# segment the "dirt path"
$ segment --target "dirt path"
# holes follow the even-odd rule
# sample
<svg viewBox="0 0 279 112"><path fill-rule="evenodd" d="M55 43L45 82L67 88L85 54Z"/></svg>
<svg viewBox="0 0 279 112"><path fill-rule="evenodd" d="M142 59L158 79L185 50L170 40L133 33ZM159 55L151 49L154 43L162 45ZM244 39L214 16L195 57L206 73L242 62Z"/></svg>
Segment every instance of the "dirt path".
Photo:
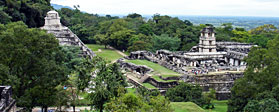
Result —
<svg viewBox="0 0 279 112"><path fill-rule="evenodd" d="M124 53L110 46L109 47L109 48L114 50L118 52L118 53L124 57L128 56Z"/></svg>
<svg viewBox="0 0 279 112"><path fill-rule="evenodd" d="M110 46L107 47L110 49L112 49L116 51L116 52L124 57L128 56L124 53ZM116 60L111 63L114 63L118 60Z"/></svg>

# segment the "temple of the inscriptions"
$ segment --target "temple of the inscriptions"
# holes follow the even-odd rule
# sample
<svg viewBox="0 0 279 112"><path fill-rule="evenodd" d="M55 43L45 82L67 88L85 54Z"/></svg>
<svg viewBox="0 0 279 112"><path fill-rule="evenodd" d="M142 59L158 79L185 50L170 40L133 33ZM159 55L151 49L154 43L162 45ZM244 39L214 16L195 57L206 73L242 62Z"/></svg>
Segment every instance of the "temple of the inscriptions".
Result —
<svg viewBox="0 0 279 112"><path fill-rule="evenodd" d="M61 45L68 46L76 46L80 47L81 52L82 50L82 55L85 57L94 58L92 57L96 56L94 52L85 45L78 37L78 36L73 33L69 28L62 25L60 21L60 18L58 12L54 11L49 11L46 16L45 19L45 25L42 27L40 28L45 30L49 33L54 34L55 37L59 40L59 44Z"/></svg>

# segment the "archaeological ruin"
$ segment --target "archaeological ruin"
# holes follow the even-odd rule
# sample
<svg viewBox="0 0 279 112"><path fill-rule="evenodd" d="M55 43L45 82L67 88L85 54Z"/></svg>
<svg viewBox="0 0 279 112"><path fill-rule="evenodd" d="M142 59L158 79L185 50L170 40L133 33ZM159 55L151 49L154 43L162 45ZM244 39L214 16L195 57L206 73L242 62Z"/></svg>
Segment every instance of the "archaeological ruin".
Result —
<svg viewBox="0 0 279 112"><path fill-rule="evenodd" d="M45 25L42 27L40 28L46 30L47 32L52 34L59 40L59 44L61 45L72 46L76 46L80 47L81 52L82 50L82 55L88 57L92 59L95 55L96 56L94 52L85 45L68 27L63 26L60 22L60 18L58 12L54 11L49 11L46 16L45 19Z"/></svg>
<svg viewBox="0 0 279 112"><path fill-rule="evenodd" d="M213 27L205 27L201 32L199 44L195 46L188 52L183 51L173 52L166 50L159 50L154 53L147 51L141 51L131 52L129 56L118 60L118 62L123 69L129 72L136 74L135 78L128 77L129 81L138 86L145 82L149 83L157 88L163 92L169 88L176 86L181 81L194 84L199 84L206 92L211 88L216 89L216 95L218 100L222 100L230 98L230 90L232 87L235 80L239 78L243 77L243 73L246 67L246 64L243 60L248 54L250 50L254 45L245 43L231 42L216 42L215 33ZM152 72L152 69L146 66L137 65L126 62L125 60L136 60L138 59L143 60L147 60L165 67L176 72L182 75L179 77L166 77L168 78L159 77L163 80L177 80L175 81L170 81L166 82L158 81L151 77L150 72Z"/></svg>
<svg viewBox="0 0 279 112"><path fill-rule="evenodd" d="M16 112L16 102L12 97L12 87L10 86L0 86L0 112Z"/></svg>
<svg viewBox="0 0 279 112"><path fill-rule="evenodd" d="M183 82L200 85L204 91L209 91L209 87L216 90L216 95L218 100L222 100L230 98L230 91L236 79L243 77L243 73L246 68L246 64L243 60L248 54L250 50L254 45L246 43L230 42L216 42L214 27L207 27L201 30L199 39L199 43L197 46L193 46L191 50L187 51L181 51L173 52L166 50L159 50L154 53L149 51L141 51L131 52L129 56L117 60L121 67L125 71L128 81L135 86L140 86L144 87L142 83L148 83L160 90L163 95L168 88L174 87L182 81ZM60 17L56 11L49 11L45 19L45 25L40 29L43 29L50 33L54 34L59 41L59 45L74 46L79 46L82 51L82 55L91 58L95 56L95 53L90 50L70 29L64 26L60 22ZM127 62L126 60L146 60L151 62L156 63L168 69L180 74L180 76L173 76L163 77L159 75L160 80L153 78L155 70L145 65L139 65ZM147 88L151 90L155 88L153 88Z"/></svg>

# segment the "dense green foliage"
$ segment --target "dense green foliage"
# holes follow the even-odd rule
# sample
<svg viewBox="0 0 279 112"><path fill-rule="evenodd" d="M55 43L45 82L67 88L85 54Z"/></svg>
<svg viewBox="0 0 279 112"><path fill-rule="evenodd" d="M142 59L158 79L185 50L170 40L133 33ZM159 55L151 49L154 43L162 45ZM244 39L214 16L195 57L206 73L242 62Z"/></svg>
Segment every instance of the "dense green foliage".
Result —
<svg viewBox="0 0 279 112"><path fill-rule="evenodd" d="M173 110L170 105L170 101L163 96L161 96L159 91L157 90L156 89L151 91L143 87L138 87L134 93L129 92L125 94L124 93L123 91L119 93L119 96L111 99L110 102L106 103L105 110L108 111L127 112L136 112L140 111L145 112L172 112Z"/></svg>
<svg viewBox="0 0 279 112"><path fill-rule="evenodd" d="M29 27L39 27L44 25L44 18L47 12L53 8L50 5L50 0L1 0L0 3L0 14L1 20L0 18L0 23L5 24L9 22L23 21Z"/></svg>
<svg viewBox="0 0 279 112"><path fill-rule="evenodd" d="M200 86L196 85L192 85L184 83L180 83L179 85L173 88L168 89L168 91L167 91L165 96L171 100L173 102L193 102L201 106L202 105L204 104L204 100L202 94L202 88L201 90Z"/></svg>
<svg viewBox="0 0 279 112"><path fill-rule="evenodd" d="M278 112L279 110L279 105L277 100L272 98L269 99L257 100L248 101L250 102L245 106L244 111L247 112Z"/></svg>
<svg viewBox="0 0 279 112"><path fill-rule="evenodd" d="M91 14L90 14L82 12L76 7L75 11L67 8L63 8L59 10L58 11L60 15L61 19L61 23L66 26L70 28L84 43L95 43L95 41L93 39L93 38L99 31L102 22L117 18L118 17L112 17L108 15L109 16L103 17L97 15Z"/></svg>
<svg viewBox="0 0 279 112"><path fill-rule="evenodd" d="M180 43L180 39L176 37L169 37L166 35L160 35L162 36L157 36L153 37L152 41L153 43L153 47L154 51L164 49L172 51L174 51L178 50Z"/></svg>
<svg viewBox="0 0 279 112"><path fill-rule="evenodd" d="M0 24L0 49L1 53L0 64L0 85L11 85L13 88L13 93L14 97L17 101L17 106L24 107L29 110L36 106L40 106L45 109L49 106L58 106L67 105L69 93L74 93L71 91L61 89L65 85L74 89L76 93L83 90L88 87L88 83L91 79L91 74L93 67L93 63L89 60L85 58L79 56L80 51L78 47L60 47L56 38L52 35L48 34L44 31L39 29L29 28L22 22L17 22L4 25Z"/></svg>
<svg viewBox="0 0 279 112"><path fill-rule="evenodd" d="M184 21L177 18L164 15L164 16L156 14L151 18L147 20L139 14L134 13L122 18L112 17L108 15L104 17L92 14L82 12L76 8L75 10L71 10L66 8L62 8L59 12L62 18L62 23L67 26L80 37L83 42L88 43L95 43L112 46L120 50L128 50L129 52L133 51L142 50L146 50L153 51L161 49L165 49L173 51L182 50L190 50L194 46L198 44L199 40L200 30L208 25L213 26L209 24L197 26L194 26L191 22L186 20ZM234 28L231 23L226 23L220 26L215 28L216 32L216 37L217 41L231 41L251 43L259 45L265 47L268 40L272 39L276 36L278 32L277 28L272 25L266 25L247 31L242 28Z"/></svg>
<svg viewBox="0 0 279 112"><path fill-rule="evenodd" d="M199 32L206 25L194 26L189 20L181 20L176 17L172 17L164 15L155 14L152 18L148 19L144 18L139 14L134 13L122 18L117 17L113 17L109 15L104 16L100 16L96 14L90 14L82 12L76 6L74 10L65 8L58 10L62 19L61 20L62 24L69 27L84 43L95 43L107 45L110 45L120 50L127 50L131 51L142 50L156 50L161 49L157 44L155 40L164 35L171 42L178 42L178 38L180 43L174 44L168 44L169 47L162 48L169 50L189 50L198 43ZM30 0L5 0L0 2L0 15L1 19L0 22L5 24L9 22L18 21L22 21L30 27L39 27L44 25L44 17L47 11L51 10L50 1L48 0L38 0L34 1ZM253 43L265 47L268 40L274 38L275 34L270 32L278 32L277 28L272 25L266 25L253 29L249 32L242 28L233 28L232 23L226 23L216 28L216 36L218 41L233 41ZM160 40L165 40L166 38L160 38Z"/></svg>
<svg viewBox="0 0 279 112"><path fill-rule="evenodd" d="M259 107L257 106L268 104L269 107L268 112L272 112L277 111L278 107L279 96L278 92L279 84L278 76L279 70L279 36L274 39L269 41L266 48L256 47L258 48L253 48L246 59L248 66L244 74L244 77L236 81L232 90L232 96L228 103L229 105L228 111L235 111L233 112L241 111L244 109L248 111L252 111L254 107L254 109L259 109L258 111L264 110L267 107ZM264 111L267 112L267 110Z"/></svg>
<svg viewBox="0 0 279 112"><path fill-rule="evenodd" d="M204 101L205 99L205 104L204 108L207 109L214 109L215 107L213 103L211 102L216 99L216 91L214 89L210 89L210 91L205 93L203 93Z"/></svg>
<svg viewBox="0 0 279 112"><path fill-rule="evenodd" d="M112 99L111 101L107 103L105 108L107 111L128 112L139 112L137 111L146 112L172 112L171 106L170 105L170 101L159 95L160 96L150 96L150 99L146 100L143 98L142 97L142 96L131 93L126 93L128 94L121 95L120 97Z"/></svg>
<svg viewBox="0 0 279 112"><path fill-rule="evenodd" d="M249 31L244 30L246 29L240 28L233 28L232 25L227 23L228 24L223 24L222 27L220 27L216 28L216 34L217 32L216 39L218 41L230 41L241 42L250 43L261 46L261 47L266 48L267 46L267 42L270 40L274 39L274 38L279 36L279 30L273 25L268 24L261 26L258 27Z"/></svg>
<svg viewBox="0 0 279 112"><path fill-rule="evenodd" d="M169 101L163 97L159 96L157 91L149 93L144 90L137 90L137 94L123 94L123 87L127 86L125 79L117 64L109 64L98 57L92 60L87 59L79 56L79 48L71 47L61 47L53 35L48 34L43 30L32 28L43 26L46 13L53 8L50 5L50 0L0 0L0 7L0 85L11 85L13 88L13 96L16 100L19 107L25 107L29 112L34 106L39 106L45 109L50 106L62 106L69 105L75 107L80 94L87 87L92 79L92 71L96 70L96 77L94 80L92 92L89 96L90 102L96 109L102 111L105 106L108 111L136 111L140 110L145 111L170 111ZM181 20L175 17L163 16L156 14L149 20L145 19L139 14L130 14L123 18L107 16L102 17L95 14L90 14L82 12L77 7L73 10L63 8L58 11L62 19L62 24L69 27L73 32L79 36L84 43L96 43L105 45L105 48L109 45L121 50L135 51L140 50L148 50L153 51L161 49L165 49L173 51L182 50L189 50L192 46L197 45L200 32L200 30L206 26L213 26L209 24L196 26L186 20ZM217 41L231 41L251 43L259 45L261 47L253 48L246 60L248 65L244 78L237 80L232 90L232 97L229 101L228 111L252 111L268 112L279 111L279 82L278 78L279 58L279 30L273 25L267 24L248 31L242 28L234 28L231 23L226 23L219 27L215 28ZM200 87L183 83L176 87L169 89L165 96L172 101L185 102L189 101L197 103L199 105L208 104L208 108L214 98L213 92L202 95L202 91ZM114 55L110 52L102 52L113 62L120 55ZM156 73L163 75L177 75L167 70L160 71ZM149 63L148 65L154 68L155 72L160 66ZM135 63L147 63L149 62L135 60ZM62 87L68 87L66 90Z"/></svg>
<svg viewBox="0 0 279 112"><path fill-rule="evenodd" d="M202 27L200 26L194 26L191 22L187 21L183 21L177 18L166 16L154 15L153 18L148 20L148 21L140 15L135 13L134 14L130 14L124 18L112 17L108 15L104 17L92 14L82 12L76 8L75 10L71 10L66 8L62 8L59 12L62 19L62 23L70 28L73 32L79 36L84 43L95 43L102 44L106 46L109 45L114 47L120 50L127 50L131 51L140 50L152 50L154 43L153 38L158 38L163 36L160 35L166 35L167 39L174 42L178 42L168 50L189 50L192 46L197 44L199 35L199 32ZM155 46L157 43L155 40Z"/></svg>
<svg viewBox="0 0 279 112"><path fill-rule="evenodd" d="M68 70L64 63L66 60L65 56L61 50L58 43L54 36L48 34L44 31L37 29L30 29L22 22L17 22L4 25L0 24L0 61L1 69L5 70L5 72L1 73L0 82L2 82L0 85L12 85L14 97L16 98L18 106L26 107L30 109L35 106L39 106L46 107L53 104L55 99L56 87L62 83L67 80L67 76Z"/></svg>
<svg viewBox="0 0 279 112"><path fill-rule="evenodd" d="M91 88L92 92L93 91L95 92L90 93L88 98L91 101L92 107L93 105L96 109L101 111L102 112L104 108L104 104L108 102L112 98L118 96L119 96L121 88L126 87L127 85L126 79L122 73L121 72L118 64L116 63L111 64L107 64L107 62L101 58L100 57L96 57L96 61L99 62L95 64L97 71L96 77L94 79L94 84L91 85L95 88Z"/></svg>
<svg viewBox="0 0 279 112"><path fill-rule="evenodd" d="M57 101L58 104L64 103L64 105L56 105L57 107L67 105L67 102L70 102L70 106L74 106L73 107L75 110L75 106L79 104L79 94L83 91L88 87L92 77L91 72L92 74L94 66L97 62L96 63L96 59L90 60L91 59L81 57L80 54L81 52L79 47L71 46L63 46L62 49L62 51L65 55L66 59L65 63L67 67L70 71L70 75L68 75L68 79L69 78L64 84L67 88L67 90L61 90L61 88L59 92L57 92L57 98L62 99Z"/></svg>

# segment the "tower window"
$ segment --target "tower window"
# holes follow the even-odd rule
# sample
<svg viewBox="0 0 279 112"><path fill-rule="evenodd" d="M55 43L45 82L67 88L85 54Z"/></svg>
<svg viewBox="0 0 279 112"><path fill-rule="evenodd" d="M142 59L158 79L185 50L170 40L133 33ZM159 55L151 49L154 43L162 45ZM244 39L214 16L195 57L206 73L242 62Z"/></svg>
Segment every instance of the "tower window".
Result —
<svg viewBox="0 0 279 112"><path fill-rule="evenodd" d="M212 52L212 49L209 49L209 52Z"/></svg>
<svg viewBox="0 0 279 112"><path fill-rule="evenodd" d="M212 41L209 41L209 45L212 45Z"/></svg>

